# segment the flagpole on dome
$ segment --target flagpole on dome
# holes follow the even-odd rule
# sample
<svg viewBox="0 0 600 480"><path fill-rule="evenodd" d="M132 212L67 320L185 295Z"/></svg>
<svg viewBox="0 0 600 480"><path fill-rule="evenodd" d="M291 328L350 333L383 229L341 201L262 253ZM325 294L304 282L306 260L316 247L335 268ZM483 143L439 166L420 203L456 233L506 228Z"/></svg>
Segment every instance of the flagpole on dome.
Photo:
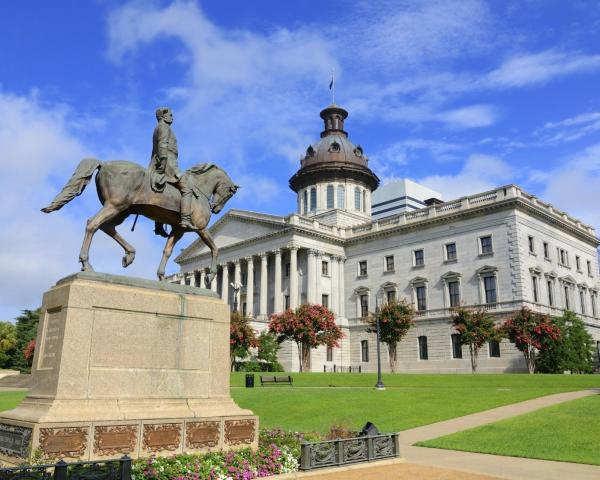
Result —
<svg viewBox="0 0 600 480"><path fill-rule="evenodd" d="M335 104L335 81L334 70L332 70L331 83L330 81L329 88L332 92L332 104Z"/></svg>

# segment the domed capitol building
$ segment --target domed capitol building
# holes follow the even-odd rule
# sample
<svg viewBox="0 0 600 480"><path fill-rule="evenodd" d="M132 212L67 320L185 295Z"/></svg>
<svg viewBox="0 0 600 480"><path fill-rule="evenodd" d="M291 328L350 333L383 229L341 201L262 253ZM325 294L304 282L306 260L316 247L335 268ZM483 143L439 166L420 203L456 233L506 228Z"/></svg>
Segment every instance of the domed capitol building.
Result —
<svg viewBox="0 0 600 480"><path fill-rule="evenodd" d="M407 372L470 372L469 352L458 343L451 324L450 308L459 305L482 307L501 320L523 306L552 315L561 315L564 310L573 310L583 319L598 348L600 343L598 260L597 248L600 242L591 227L513 185L443 202L440 194L408 180L392 182L378 189L380 180L370 168L364 148L350 141L344 125L349 112L334 104L319 113L325 124L319 140L307 148L298 170L289 180L290 187L297 195L297 211L285 217L235 209L229 211L209 229L219 248L219 272L210 287L232 306L236 303L258 332L267 328L270 314L307 303L320 303L331 309L345 334L339 348L320 347L311 352L311 369L318 372L340 367L376 371L376 334L368 333L364 317L389 300L405 298L417 309L416 324L398 346L397 370ZM197 286L202 285L211 260L209 249L198 239L176 258L181 270L170 280ZM507 339L480 350L479 372L503 372L527 370L522 355ZM300 370L296 345L286 341L280 351L280 362L289 371ZM382 367L388 368L387 348L382 348Z"/></svg>

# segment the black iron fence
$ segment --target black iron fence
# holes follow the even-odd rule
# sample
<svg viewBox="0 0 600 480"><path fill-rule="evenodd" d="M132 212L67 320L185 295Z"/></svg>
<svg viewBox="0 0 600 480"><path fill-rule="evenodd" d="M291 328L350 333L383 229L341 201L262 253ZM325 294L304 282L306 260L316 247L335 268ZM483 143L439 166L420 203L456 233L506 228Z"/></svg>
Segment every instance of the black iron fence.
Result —
<svg viewBox="0 0 600 480"><path fill-rule="evenodd" d="M366 462L400 456L399 445L399 433L390 433L366 436L318 442L304 442L301 446L300 470L309 470L326 467L330 467L362 462Z"/></svg>
<svg viewBox="0 0 600 480"><path fill-rule="evenodd" d="M62 460L59 461L55 464L49 464L31 465L6 468L0 468L0 480L131 480L132 459L124 455L121 459L101 461L90 461L74 462L68 463Z"/></svg>
<svg viewBox="0 0 600 480"><path fill-rule="evenodd" d="M323 366L323 372L325 373L329 372L334 373L362 373L362 368L360 365L356 366L339 366L335 365L330 366L326 365Z"/></svg>

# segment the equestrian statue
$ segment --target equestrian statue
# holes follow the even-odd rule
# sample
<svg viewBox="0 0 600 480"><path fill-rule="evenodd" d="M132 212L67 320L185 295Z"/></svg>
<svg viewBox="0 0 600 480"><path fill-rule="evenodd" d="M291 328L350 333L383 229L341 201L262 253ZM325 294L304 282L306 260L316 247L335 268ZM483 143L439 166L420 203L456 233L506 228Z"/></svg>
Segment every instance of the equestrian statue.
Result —
<svg viewBox="0 0 600 480"><path fill-rule="evenodd" d="M99 212L87 221L84 238L79 257L83 271L93 271L89 258L89 250L94 233L100 229L115 240L126 251L121 263L125 269L135 259L135 249L115 230L130 214L145 216L155 221L155 234L167 237L157 275L160 280L165 280L165 267L176 243L188 231L196 232L211 251L212 259L210 273L206 277L206 286L210 286L217 272L217 260L218 250L207 228L212 213L218 214L225 204L236 192L239 186L234 184L226 172L216 165L206 163L198 164L184 172L179 171L177 141L172 129L173 115L169 108L161 107L156 110L157 125L154 131L151 161L147 170L135 163L121 160L103 162L93 158L86 158L80 162L71 178L50 204L41 211L47 213L57 210L82 193L96 171L96 188L102 207ZM169 234L164 229L165 223L171 226Z"/></svg>

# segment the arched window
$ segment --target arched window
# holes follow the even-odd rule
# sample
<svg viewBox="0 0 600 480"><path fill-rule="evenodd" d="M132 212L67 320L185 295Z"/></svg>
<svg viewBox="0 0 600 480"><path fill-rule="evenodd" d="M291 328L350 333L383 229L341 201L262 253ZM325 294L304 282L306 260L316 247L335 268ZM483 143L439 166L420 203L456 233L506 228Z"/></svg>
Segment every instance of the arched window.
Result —
<svg viewBox="0 0 600 480"><path fill-rule="evenodd" d="M357 187L355 187L354 192L354 200L355 206L354 204L355 210L360 210L361 208L361 193L359 188Z"/></svg>
<svg viewBox="0 0 600 480"><path fill-rule="evenodd" d="M345 207L345 188L342 184L337 187L337 208L344 209Z"/></svg>
<svg viewBox="0 0 600 480"><path fill-rule="evenodd" d="M308 212L308 190L304 190L303 195L302 209L302 213L305 214Z"/></svg>
<svg viewBox="0 0 600 480"><path fill-rule="evenodd" d="M328 185L327 188L327 194L326 196L327 204L326 208L330 209L335 207L334 206L334 189L333 185Z"/></svg>
<svg viewBox="0 0 600 480"><path fill-rule="evenodd" d="M317 207L317 192L315 187L312 187L310 191L310 211L315 211Z"/></svg>
<svg viewBox="0 0 600 480"><path fill-rule="evenodd" d="M362 210L365 211L366 211L366 190L363 190L362 195Z"/></svg>

